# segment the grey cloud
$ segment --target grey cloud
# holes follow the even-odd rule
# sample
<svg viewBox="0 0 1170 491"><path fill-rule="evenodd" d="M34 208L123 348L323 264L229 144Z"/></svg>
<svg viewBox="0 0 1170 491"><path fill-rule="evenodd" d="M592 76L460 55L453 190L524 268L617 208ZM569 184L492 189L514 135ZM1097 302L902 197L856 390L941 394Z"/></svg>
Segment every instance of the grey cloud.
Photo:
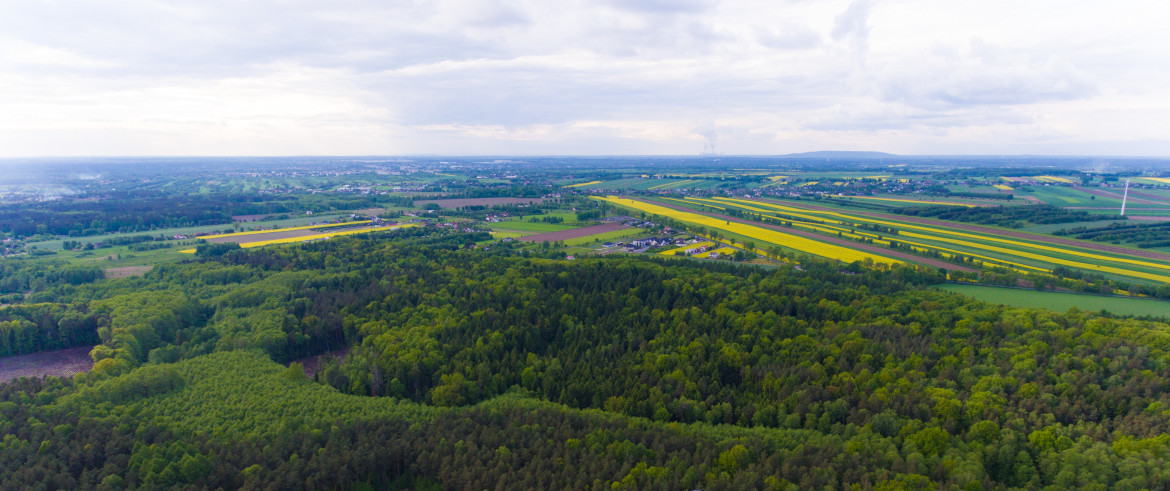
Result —
<svg viewBox="0 0 1170 491"><path fill-rule="evenodd" d="M937 48L934 52L886 66L880 78L879 89L883 100L902 102L916 107L933 108L991 105L1015 105L1057 100L1069 100L1089 97L1097 92L1092 78L1079 70L1069 61L1054 55L1038 58L974 40L968 52Z"/></svg>
<svg viewBox="0 0 1170 491"><path fill-rule="evenodd" d="M629 11L643 13L676 14L692 14L706 12L714 9L718 4L718 0L608 0L608 4L616 8Z"/></svg>
<svg viewBox="0 0 1170 491"><path fill-rule="evenodd" d="M771 48L783 50L808 49L821 45L822 40L820 35L806 25L790 23L784 25L758 30L757 39L763 45Z"/></svg>
<svg viewBox="0 0 1170 491"><path fill-rule="evenodd" d="M864 54L868 49L869 26L868 22L870 5L868 0L855 0L848 6L846 10L836 17L834 21L834 26L831 34L834 40L841 41L850 41L856 50Z"/></svg>
<svg viewBox="0 0 1170 491"><path fill-rule="evenodd" d="M879 106L862 110L839 110L834 114L810 120L801 126L806 129L828 131L865 131L870 132L894 130L944 131L949 128L1000 125L1026 125L1034 122L1033 118L1009 109L997 109L938 111L929 111L898 106Z"/></svg>

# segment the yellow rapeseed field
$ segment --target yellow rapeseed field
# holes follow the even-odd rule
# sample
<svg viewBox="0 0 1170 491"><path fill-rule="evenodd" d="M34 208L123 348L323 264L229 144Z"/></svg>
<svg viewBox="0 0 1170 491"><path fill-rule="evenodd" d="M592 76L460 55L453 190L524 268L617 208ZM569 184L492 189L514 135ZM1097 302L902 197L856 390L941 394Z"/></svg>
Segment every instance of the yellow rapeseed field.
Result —
<svg viewBox="0 0 1170 491"><path fill-rule="evenodd" d="M902 229L911 229L936 234L941 234L1000 243L1033 250L1040 250L1097 260L1137 265L1150 268L1170 270L1170 264L1151 262L1142 260L1109 256L1059 247L1002 238L986 235L962 232L934 227L889 221L867 217L857 217L835 212L813 211L769 203L752 201L754 204L772 207L788 212L794 210L825 215L836 216L851 220L859 220L886 225ZM988 250L991 246L966 242L960 242L961 244ZM1061 264L1056 259L1048 256L1041 256L1043 261ZM1025 258L1023 251L1007 250L1011 253ZM727 198L717 198L724 201L731 200ZM921 238L934 239L928 235Z"/></svg>
<svg viewBox="0 0 1170 491"><path fill-rule="evenodd" d="M276 229L239 232L223 234L198 236L198 238L205 239L229 237L283 232L290 231L324 228L352 225L371 223L370 219L369 220L356 221L337 223L291 227Z"/></svg>
<svg viewBox="0 0 1170 491"><path fill-rule="evenodd" d="M277 244L293 243L333 237L374 232L378 231L393 230L418 226L415 224L404 224L387 227L373 227L351 230L339 231L305 236L293 237L263 241L248 242L239 244L241 248L251 248ZM192 248L176 251L180 253L192 254L197 250Z"/></svg>
<svg viewBox="0 0 1170 491"><path fill-rule="evenodd" d="M667 255L674 255L679 252L684 252L689 249L692 249L702 247L711 247L715 243L706 241L696 243L687 245L666 251L661 252L658 254Z"/></svg>
<svg viewBox="0 0 1170 491"><path fill-rule="evenodd" d="M562 186L562 188L574 188L584 186L599 184L603 182L604 181L588 181L590 182L586 182L568 185Z"/></svg>
<svg viewBox="0 0 1170 491"><path fill-rule="evenodd" d="M726 231L761 241L779 245L799 251L848 263L869 259L877 263L895 264L901 261L848 248L821 242L803 237L751 225L723 220L695 213L680 211L658 205L612 196L595 196L592 198L636 209L648 213L662 216L714 229Z"/></svg>
<svg viewBox="0 0 1170 491"><path fill-rule="evenodd" d="M1009 186L1001 184L995 184L994 187L1000 190L1004 190L1009 191L1013 190L1013 188Z"/></svg>

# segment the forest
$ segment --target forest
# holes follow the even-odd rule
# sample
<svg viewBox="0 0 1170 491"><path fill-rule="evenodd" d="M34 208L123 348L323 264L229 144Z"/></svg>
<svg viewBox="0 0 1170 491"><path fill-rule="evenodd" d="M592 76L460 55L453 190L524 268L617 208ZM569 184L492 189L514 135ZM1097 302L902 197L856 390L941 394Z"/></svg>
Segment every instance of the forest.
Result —
<svg viewBox="0 0 1170 491"><path fill-rule="evenodd" d="M816 487L989 489L1023 487L1155 489L1170 486L1170 326L1161 320L998 306L930 288L943 279L936 269L908 266L868 270L815 261L768 267L638 256L562 260L476 234L420 227L283 247L223 251L156 267L142 277L108 280L67 273L46 276L25 303L0 309L0 356L96 343L93 370L70 379L17 379L0 387L0 488L104 488L202 487L308 489L321 487L506 489L517 488L792 489ZM296 360L345 348L349 353L337 362L327 357L310 380Z"/></svg>
<svg viewBox="0 0 1170 491"><path fill-rule="evenodd" d="M411 199L392 196L300 195L275 196L255 195L218 195L196 196L174 195L155 192L140 192L132 194L103 195L100 200L89 202L67 201L38 204L0 205L0 232L20 238L41 234L79 237L110 233L133 233L167 228L227 224L231 224L233 215L285 214L309 210L314 212L367 208L383 204L411 204Z"/></svg>

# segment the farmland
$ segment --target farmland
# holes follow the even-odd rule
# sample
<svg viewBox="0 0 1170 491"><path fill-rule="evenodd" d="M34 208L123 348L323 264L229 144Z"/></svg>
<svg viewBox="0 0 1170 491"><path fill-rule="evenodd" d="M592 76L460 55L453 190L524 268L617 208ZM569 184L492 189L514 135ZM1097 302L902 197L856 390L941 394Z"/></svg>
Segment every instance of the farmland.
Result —
<svg viewBox="0 0 1170 491"><path fill-rule="evenodd" d="M739 223L734 223L695 213L682 212L674 209L644 202L614 197L595 197L597 199L624 206L640 211L673 219L714 230L721 230L769 244L785 247L799 252L846 262L861 261L868 261L876 263L894 264L902 262L888 257L859 251L761 227Z"/></svg>
<svg viewBox="0 0 1170 491"><path fill-rule="evenodd" d="M957 231L952 227L940 227L936 225L922 225L895 219L881 219L854 213L807 209L800 206L767 201L718 198L714 200L692 200L698 205L714 203L726 208L735 208L756 213L769 218L790 220L811 229L864 236L872 240L896 241L926 251L933 251L944 254L960 254L983 257L985 262L1016 268L1045 272L1056 266L1063 266L1162 283L1170 282L1170 263L1150 260L1114 250L1108 252L1087 250L1093 248L1090 242L1066 241L1060 246L1049 245L1036 241L1001 237L996 234L964 232ZM889 228L886 233L857 230L858 225L875 225Z"/></svg>
<svg viewBox="0 0 1170 491"><path fill-rule="evenodd" d="M271 245L295 243L357 234L393 230L417 226L413 224L403 224L401 225L364 227L315 233L303 234L304 230L300 230L289 233L277 231L268 234L231 237L238 240L231 241L239 244L241 248L251 248ZM184 253L194 253L197 249L185 249L177 252Z"/></svg>
<svg viewBox="0 0 1170 491"><path fill-rule="evenodd" d="M615 223L576 228L524 236L517 240L527 242L541 242L546 241L553 242L573 239L584 238L598 234L602 234L619 231L627 228L626 226Z"/></svg>
<svg viewBox="0 0 1170 491"><path fill-rule="evenodd" d="M525 204L535 203L545 201L541 198L508 198L482 198L448 199L418 200L413 201L415 206L424 206L428 204L434 204L447 209L459 208L467 206L482 206L489 207L498 205Z"/></svg>

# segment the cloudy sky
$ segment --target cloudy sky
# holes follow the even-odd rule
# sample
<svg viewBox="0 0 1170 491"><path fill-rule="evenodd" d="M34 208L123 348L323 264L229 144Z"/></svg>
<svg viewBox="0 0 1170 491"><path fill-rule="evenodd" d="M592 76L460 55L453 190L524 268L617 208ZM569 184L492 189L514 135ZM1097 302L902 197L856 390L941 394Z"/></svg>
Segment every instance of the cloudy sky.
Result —
<svg viewBox="0 0 1170 491"><path fill-rule="evenodd" d="M0 156L142 155L661 154L775 154L819 150L871 150L910 154L1022 154L1170 155L1170 1L1145 1L733 0L461 1L457 0L107 1L19 1L0 2Z"/></svg>

